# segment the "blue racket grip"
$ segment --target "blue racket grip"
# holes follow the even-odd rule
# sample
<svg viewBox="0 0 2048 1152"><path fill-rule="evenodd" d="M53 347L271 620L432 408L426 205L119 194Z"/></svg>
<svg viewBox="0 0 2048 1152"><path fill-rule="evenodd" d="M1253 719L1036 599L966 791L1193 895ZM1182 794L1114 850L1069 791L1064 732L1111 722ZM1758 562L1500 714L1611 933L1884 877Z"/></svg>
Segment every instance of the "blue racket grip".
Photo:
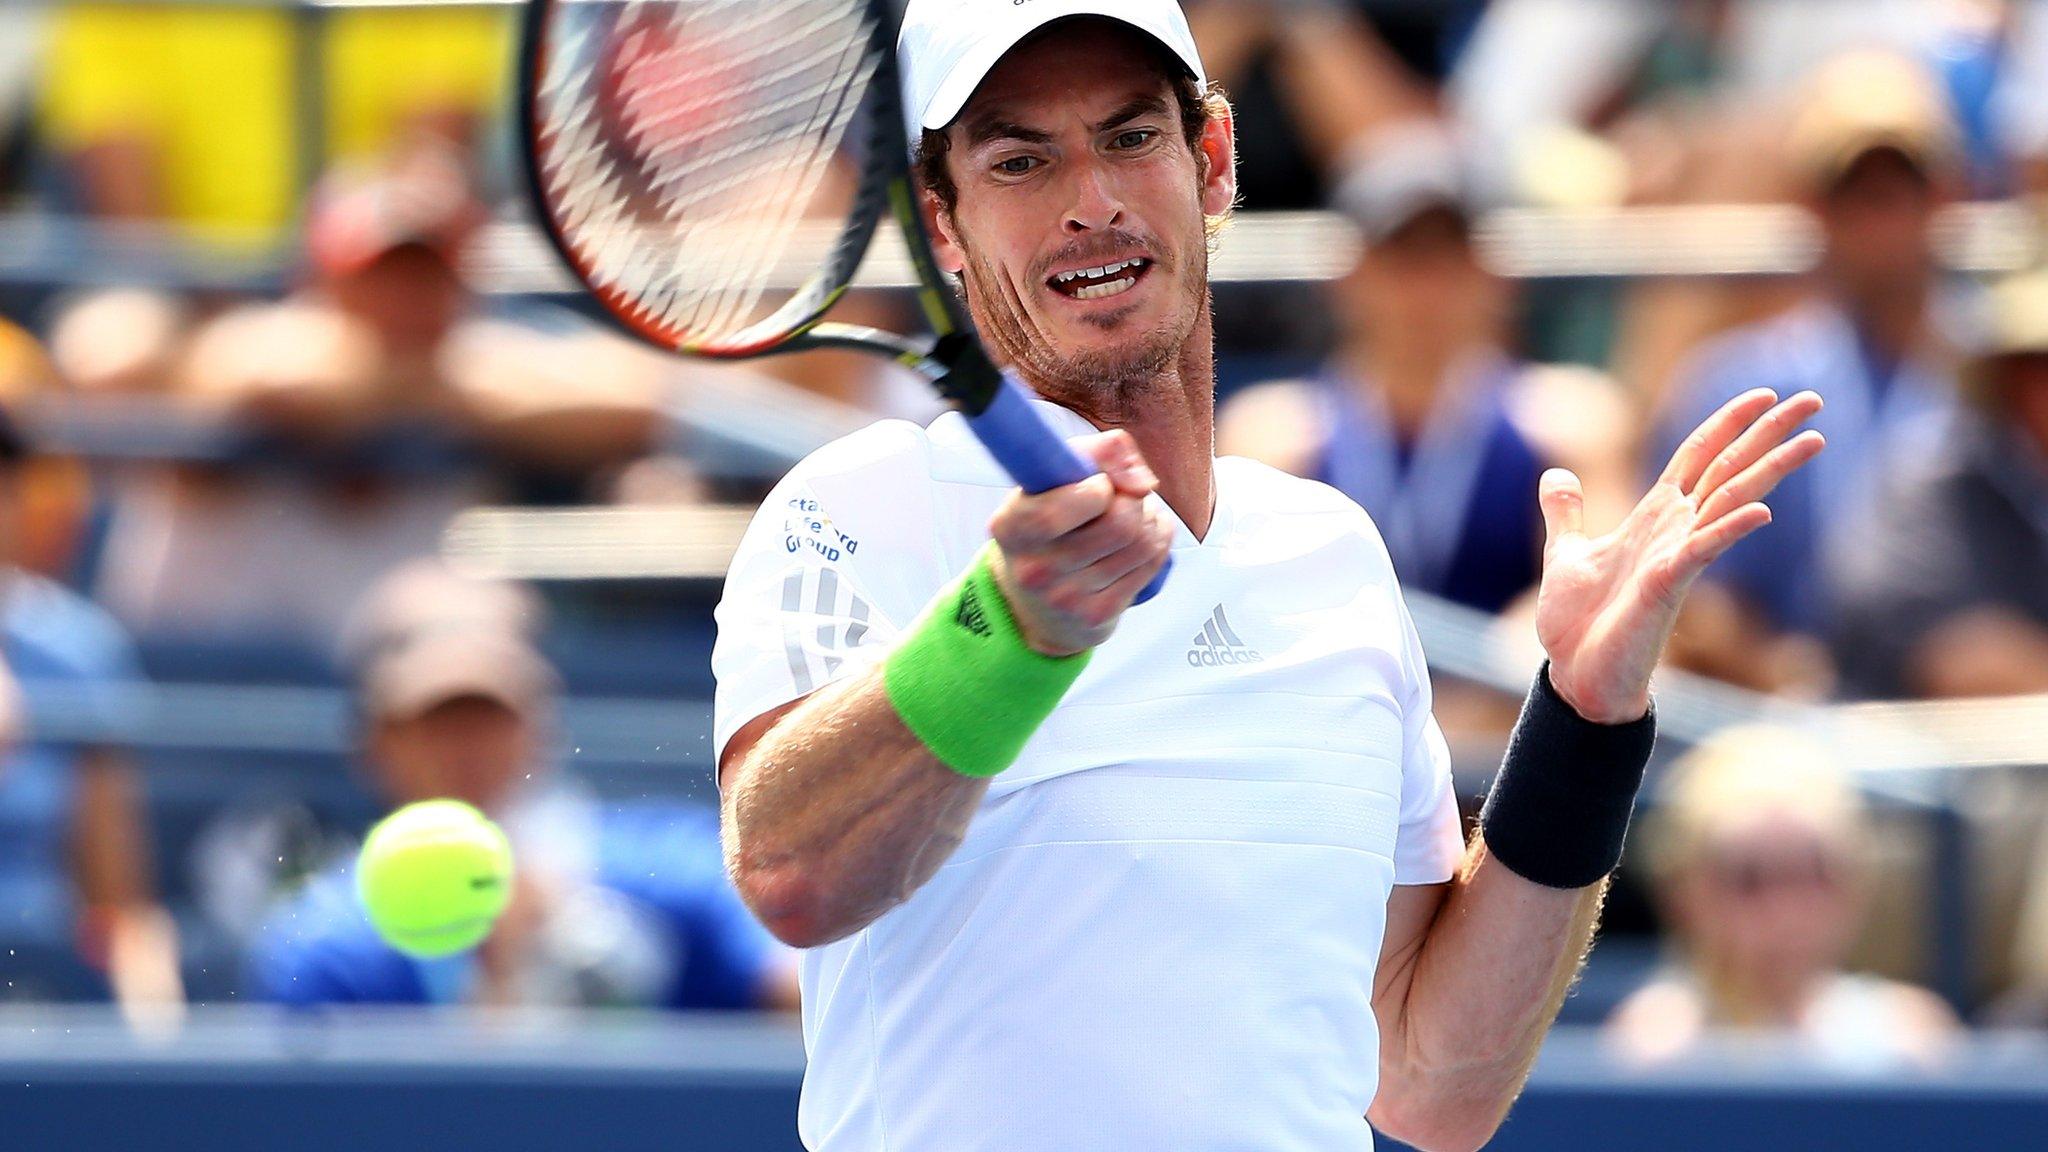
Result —
<svg viewBox="0 0 2048 1152"><path fill-rule="evenodd" d="M1054 433L1031 407L1026 393L1006 371L993 401L978 415L967 417L970 427L1000 465L1028 493L1036 494L1085 480L1099 471L1080 457L1063 439ZM1138 594L1133 602L1140 605L1153 598L1162 586L1171 567L1171 558Z"/></svg>

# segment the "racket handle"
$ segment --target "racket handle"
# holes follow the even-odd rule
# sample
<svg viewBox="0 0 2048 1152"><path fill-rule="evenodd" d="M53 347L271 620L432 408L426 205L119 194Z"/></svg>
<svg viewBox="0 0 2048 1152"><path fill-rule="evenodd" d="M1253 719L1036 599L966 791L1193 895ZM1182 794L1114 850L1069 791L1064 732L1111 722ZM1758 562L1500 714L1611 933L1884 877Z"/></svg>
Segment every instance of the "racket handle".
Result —
<svg viewBox="0 0 2048 1152"><path fill-rule="evenodd" d="M1026 393L1006 371L992 401L980 414L967 417L970 427L995 459L1026 492L1035 494L1079 482L1098 472L1047 426L1030 404ZM1133 603L1143 604L1159 592L1171 567L1171 558L1138 594Z"/></svg>

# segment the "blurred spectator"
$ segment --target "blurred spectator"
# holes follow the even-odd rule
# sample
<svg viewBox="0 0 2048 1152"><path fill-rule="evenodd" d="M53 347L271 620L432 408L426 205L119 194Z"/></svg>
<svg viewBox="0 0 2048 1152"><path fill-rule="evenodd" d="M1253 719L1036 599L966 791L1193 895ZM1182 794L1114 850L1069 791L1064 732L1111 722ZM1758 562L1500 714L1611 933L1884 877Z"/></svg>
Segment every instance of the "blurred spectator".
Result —
<svg viewBox="0 0 2048 1152"><path fill-rule="evenodd" d="M1768 160L1737 121L1770 117L1824 61L1851 50L1884 50L1951 69L1999 52L1996 44L2006 5L1999 0L1504 0L1491 0L1451 81L1449 105L1487 163L1481 174L1489 194L1527 202L1574 205L1669 199L1687 178L1698 179L1701 149L1721 151L1716 163L1726 178L1741 180L1731 169L1764 170ZM1950 88L1981 103L1990 96L1986 85L1958 76ZM1728 150L1730 128L1752 143Z"/></svg>
<svg viewBox="0 0 2048 1152"><path fill-rule="evenodd" d="M103 973L114 997L129 1021L146 1028L176 1022L183 1003L175 925L156 900L140 782L131 764L108 743L62 745L38 741L13 683L20 680L31 702L43 693L78 707L112 737L129 717L120 689L140 675L125 635L104 613L58 584L15 565L12 554L23 509L24 447L10 419L0 412L0 677L6 680L7 739L0 740L0 937L11 954L76 955ZM38 985L24 974L10 972L13 997L78 991Z"/></svg>
<svg viewBox="0 0 2048 1152"><path fill-rule="evenodd" d="M1632 1059L1657 1060L1677 1057L1711 1036L1725 1033L1748 1040L1789 1042L1836 1066L1874 1070L1936 1058L1956 1022L1944 1002L1923 989L1842 970L1864 916L1868 877L1862 844L1867 832L1861 801L1825 747L1793 730L1759 727L1724 730L1676 764L1660 789L1661 803L1644 822L1641 841L1673 948L1665 971L1621 1003L1607 1025L1612 1038Z"/></svg>
<svg viewBox="0 0 2048 1152"><path fill-rule="evenodd" d="M1209 74L1230 95L1238 130L1240 200L1252 210L1322 208L1356 141L1387 125L1434 112L1437 89L1483 0L1432 0L1426 4L1369 0L1191 0L1185 6Z"/></svg>
<svg viewBox="0 0 2048 1152"><path fill-rule="evenodd" d="M60 152L79 207L98 217L172 220L199 237L229 242L268 243L292 219L305 190L300 186L302 155L321 168L334 161L367 162L423 131L468 147L503 106L511 70L512 13L494 6L440 6L319 11L288 6L182 5L85 1L58 5L50 12L41 103L45 141ZM322 89L310 92L301 64L316 60ZM318 141L301 141L305 127L321 133ZM312 54L302 53L302 38L316 38Z"/></svg>
<svg viewBox="0 0 2048 1152"><path fill-rule="evenodd" d="M42 22L44 14L40 8L10 5L0 9L0 200L11 199L22 190L28 166L27 155Z"/></svg>
<svg viewBox="0 0 2048 1152"><path fill-rule="evenodd" d="M2048 270L2011 277L1990 292L1985 346L1970 373L1970 405L1930 458L1890 472L1865 524L1837 543L1829 558L1839 603L1834 639L1846 687L1856 694L1875 696L1993 696L2048 692Z"/></svg>
<svg viewBox="0 0 2048 1152"><path fill-rule="evenodd" d="M1572 466L1586 482L1590 524L1612 523L1627 506L1629 413L1615 386L1586 372L1541 368L1517 360L1504 343L1513 290L1483 266L1473 243L1471 213L1457 152L1447 136L1425 122L1411 122L1378 132L1366 160L1340 188L1337 201L1359 224L1366 248L1355 270L1334 286L1343 343L1315 379L1258 384L1230 399L1218 417L1218 452L1246 456L1329 483L1356 500L1371 514L1406 585L1486 611L1499 613L1536 584L1544 531L1535 494L1547 466Z"/></svg>
<svg viewBox="0 0 2048 1152"><path fill-rule="evenodd" d="M373 597L372 617L354 635L371 649L360 682L363 752L376 793L390 807L441 796L463 799L498 818L514 844L515 878L511 904L492 935L476 951L441 961L414 961L388 947L375 934L354 895L352 870L345 864L325 872L272 914L251 958L249 974L257 996L286 1003L612 1004L688 1008L787 1008L796 1006L794 959L756 925L725 877L715 813L680 807L645 807L600 815L595 804L549 769L555 674L522 633L531 603L499 586L473 584L445 573L415 568Z"/></svg>
<svg viewBox="0 0 2048 1152"><path fill-rule="evenodd" d="M172 396L186 413L249 434L231 469L178 468L129 487L114 515L100 582L100 596L134 626L155 633L281 639L327 645L365 587L406 559L432 553L453 514L491 496L508 471L576 479L651 450L662 426L657 403L667 363L654 354L581 327L558 332L485 316L457 270L479 216L456 163L431 150L388 169L336 173L314 202L308 223L308 282L284 302L243 307L205 323L178 354Z"/></svg>
<svg viewBox="0 0 2048 1152"><path fill-rule="evenodd" d="M1982 1022L1995 1026L2048 1030L2048 833L2038 836L2014 945L2013 966L2015 977L2012 987L1986 1010Z"/></svg>
<svg viewBox="0 0 2048 1152"><path fill-rule="evenodd" d="M1933 222L1953 186L1955 149L1939 98L1923 72L1896 57L1860 53L1839 58L1822 70L1791 129L1790 144L1825 244L1809 300L1778 317L1729 333L1702 348L1685 372L1649 459L1665 460L1683 435L1728 398L1753 388L1770 387L1783 396L1811 388L1827 405L1811 423L1829 443L1814 465L1787 479L1770 498L1774 524L1732 548L1695 591L1672 645L1673 662L1767 691L1825 687L1826 659L1814 641L1829 610L1819 558L1827 539L1857 522L1855 510L1869 502L1881 468L1895 468L1937 434L1953 403L1953 351L1937 306Z"/></svg>

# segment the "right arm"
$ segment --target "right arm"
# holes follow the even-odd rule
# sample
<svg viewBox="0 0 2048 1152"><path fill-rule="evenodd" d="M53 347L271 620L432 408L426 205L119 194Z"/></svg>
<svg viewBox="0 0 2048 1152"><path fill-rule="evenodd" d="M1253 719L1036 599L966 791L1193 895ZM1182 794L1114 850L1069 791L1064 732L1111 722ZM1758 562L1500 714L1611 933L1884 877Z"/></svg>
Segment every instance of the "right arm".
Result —
<svg viewBox="0 0 2048 1152"><path fill-rule="evenodd" d="M903 900L930 878L961 841L990 781L964 776L939 762L900 719L883 689L883 669L879 665L756 720L730 741L721 770L728 868L748 905L776 937L798 948L827 943L858 930Z"/></svg>
<svg viewBox="0 0 2048 1152"><path fill-rule="evenodd" d="M753 719L730 738L720 760L727 866L742 897L774 935L792 946L811 947L849 936L908 898L951 856L988 788L988 781L959 774L940 761L902 721L884 688L884 666L878 664ZM1127 434L1113 432L1077 445L1105 474L1033 497L1015 493L990 522L999 551L993 574L1026 642L1040 653L1059 657L1085 651L1107 639L1118 617L1165 561L1171 525L1142 502L1157 484Z"/></svg>

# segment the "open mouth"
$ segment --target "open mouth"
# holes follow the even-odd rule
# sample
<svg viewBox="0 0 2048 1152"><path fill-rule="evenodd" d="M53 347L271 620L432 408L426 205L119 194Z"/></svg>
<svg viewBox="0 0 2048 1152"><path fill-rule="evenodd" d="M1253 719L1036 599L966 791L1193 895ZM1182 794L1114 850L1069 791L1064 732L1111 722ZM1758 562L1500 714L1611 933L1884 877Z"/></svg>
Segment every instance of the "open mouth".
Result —
<svg viewBox="0 0 2048 1152"><path fill-rule="evenodd" d="M1119 295L1133 288L1152 266L1152 261L1142 256L1113 262L1100 266L1057 273L1048 279L1047 284L1059 293L1078 300L1095 300Z"/></svg>

